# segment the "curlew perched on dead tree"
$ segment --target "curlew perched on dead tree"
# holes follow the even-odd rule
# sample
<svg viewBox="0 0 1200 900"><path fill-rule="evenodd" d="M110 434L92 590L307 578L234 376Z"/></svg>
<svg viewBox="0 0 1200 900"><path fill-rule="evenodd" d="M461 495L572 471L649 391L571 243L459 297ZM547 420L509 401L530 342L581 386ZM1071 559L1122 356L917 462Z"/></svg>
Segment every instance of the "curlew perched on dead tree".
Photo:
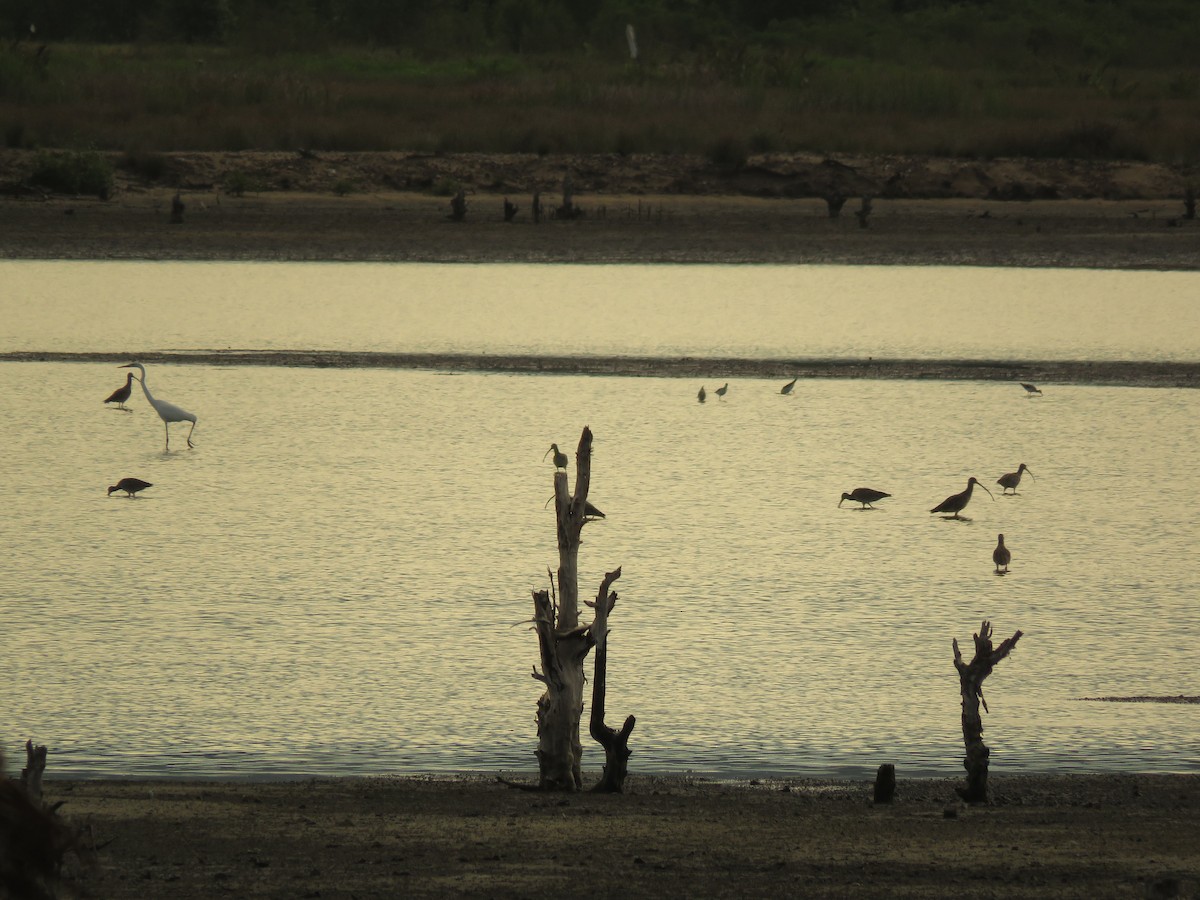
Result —
<svg viewBox="0 0 1200 900"><path fill-rule="evenodd" d="M596 518L589 500L592 432L584 427L576 455L576 481L574 495L568 489L566 469L555 468L554 481L559 566L549 590L533 591L534 629L538 637L541 671L535 667L531 675L545 686L537 710L538 736L539 789L573 791L582 790L580 729L583 709L584 664L591 648L596 648L591 717L588 732L606 751L605 775L595 790L620 792L627 771L628 741L636 720L629 715L620 731L609 728L604 722L607 657L608 617L618 597L611 587L621 574L620 567L605 575L595 601L586 603L596 611L592 623L580 625L578 554L583 526Z"/></svg>

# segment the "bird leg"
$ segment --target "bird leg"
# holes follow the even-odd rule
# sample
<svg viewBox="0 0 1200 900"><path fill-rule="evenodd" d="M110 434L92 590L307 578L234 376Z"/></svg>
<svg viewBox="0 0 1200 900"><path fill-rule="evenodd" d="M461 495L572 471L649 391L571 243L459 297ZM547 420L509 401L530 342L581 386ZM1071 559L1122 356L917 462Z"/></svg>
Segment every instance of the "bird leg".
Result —
<svg viewBox="0 0 1200 900"><path fill-rule="evenodd" d="M193 431L194 433L195 423L193 421L187 437L187 442L189 449L195 448L191 438Z"/></svg>

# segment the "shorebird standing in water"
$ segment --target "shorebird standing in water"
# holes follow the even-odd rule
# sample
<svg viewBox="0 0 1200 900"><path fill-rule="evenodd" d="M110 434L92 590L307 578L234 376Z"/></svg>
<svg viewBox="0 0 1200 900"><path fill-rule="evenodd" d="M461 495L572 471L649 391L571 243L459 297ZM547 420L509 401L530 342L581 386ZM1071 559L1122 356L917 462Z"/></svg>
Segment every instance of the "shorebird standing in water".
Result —
<svg viewBox="0 0 1200 900"><path fill-rule="evenodd" d="M1021 463L1016 472L1008 473L1001 476L996 482L1003 487L1002 495L1007 493L1010 488L1016 495L1016 489L1020 482L1022 474L1026 472L1033 478L1033 474L1024 463Z"/></svg>
<svg viewBox="0 0 1200 900"><path fill-rule="evenodd" d="M125 385L113 391L110 395L104 402L106 404L113 403L117 403L119 409L132 412L125 405L126 401L130 398L132 389L133 373L129 371Z"/></svg>
<svg viewBox="0 0 1200 900"><path fill-rule="evenodd" d="M704 387L702 386L698 392L697 397L699 403L703 404L706 400L707 395Z"/></svg>
<svg viewBox="0 0 1200 900"><path fill-rule="evenodd" d="M133 498L140 491L153 486L152 484L137 478L131 477L124 477L117 484L109 487L108 492L109 497L114 491L125 491L128 498Z"/></svg>
<svg viewBox="0 0 1200 900"><path fill-rule="evenodd" d="M787 395L791 394L799 378L794 378L793 380L784 385L781 389L780 394Z"/></svg>
<svg viewBox="0 0 1200 900"><path fill-rule="evenodd" d="M996 547L993 552L993 558L995 565L995 573L1002 575L1007 573L1009 564L1011 560L1011 553L1004 543L1004 536L1002 533L998 535L998 542ZM1003 571L1000 570L1003 565Z"/></svg>
<svg viewBox="0 0 1200 900"><path fill-rule="evenodd" d="M1038 395L1042 395L1042 391L1036 386L1030 383L1026 383L1022 382L1021 385L1027 393L1028 396Z"/></svg>
<svg viewBox="0 0 1200 900"><path fill-rule="evenodd" d="M945 518L962 519L960 513L970 501L973 489L977 485L986 491L994 499L989 490L980 483L973 475L968 481L966 489L958 494L951 495L931 510L930 513L951 513Z"/></svg>
<svg viewBox="0 0 1200 900"><path fill-rule="evenodd" d="M716 393L719 399L723 399L728 390L728 384L727 382L720 388L716 389L715 393Z"/></svg>
<svg viewBox="0 0 1200 900"><path fill-rule="evenodd" d="M860 509L876 509L872 504L882 499L892 496L888 493L864 487L859 487L850 492L843 492L838 505L840 507L844 501L848 500L861 503Z"/></svg>

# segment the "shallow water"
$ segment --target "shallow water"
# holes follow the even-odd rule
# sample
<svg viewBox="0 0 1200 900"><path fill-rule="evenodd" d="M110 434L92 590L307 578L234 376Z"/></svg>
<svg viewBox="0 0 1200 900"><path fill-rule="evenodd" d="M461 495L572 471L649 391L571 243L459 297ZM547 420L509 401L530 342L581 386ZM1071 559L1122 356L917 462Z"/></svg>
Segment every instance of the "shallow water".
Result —
<svg viewBox="0 0 1200 900"><path fill-rule="evenodd" d="M198 349L306 349L413 352L842 358L1200 360L1200 272L821 266L602 266L72 262L0 261L0 351L121 352Z"/></svg>
<svg viewBox="0 0 1200 900"><path fill-rule="evenodd" d="M0 694L5 698L4 739L11 760L27 735L51 745L54 774L231 777L533 768L536 641L526 622L554 555L550 441L572 450L585 423L596 433L591 500L609 515L585 531L582 594L594 592L605 569L623 566L610 648L609 718L635 714L635 771L868 775L885 760L907 775L960 775L959 695L951 648L991 618L998 640L1021 628L1026 636L987 682L993 770L1200 771L1200 706L1082 702L1079 697L1195 693L1193 640L1200 625L1192 497L1199 489L1200 394L1189 390L1054 386L1032 400L1011 384L820 381L783 397L776 382L735 380L725 401L695 402L696 384L673 379L478 375L412 371L150 366L151 390L199 414L195 450L186 450L181 429L164 455L162 424L138 393L125 414L99 404L125 373L105 364L0 363L0 416L7 440L0 467L7 509L0 529L10 562L0 574ZM927 511L974 475L996 491L973 498L966 521L947 521ZM836 506L841 492L863 484L893 493L874 512ZM105 487L130 474L155 483L137 500L106 496ZM1016 497L1002 497L994 480L1025 461L1031 468ZM990 554L1000 531L1014 552L1011 575L995 577ZM585 765L602 762L592 744Z"/></svg>

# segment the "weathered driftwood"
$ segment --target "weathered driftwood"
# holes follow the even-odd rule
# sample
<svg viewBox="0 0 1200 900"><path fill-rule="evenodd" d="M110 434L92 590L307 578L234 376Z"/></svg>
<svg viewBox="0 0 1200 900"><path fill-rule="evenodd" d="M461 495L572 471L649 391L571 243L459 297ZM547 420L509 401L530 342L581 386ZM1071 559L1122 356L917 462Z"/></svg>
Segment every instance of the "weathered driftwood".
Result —
<svg viewBox="0 0 1200 900"><path fill-rule="evenodd" d="M546 686L537 704L539 787L546 790L576 791L582 789L580 730L583 706L584 664L588 651L607 635L607 617L617 596L608 590L620 574L620 568L605 575L595 606L596 616L592 623L581 625L578 583L578 555L583 525L604 515L589 502L592 432L585 426L577 448L575 493L569 492L565 468L555 467L554 496L559 564L557 573L551 576L551 590L533 591L535 631L538 637L542 672L535 667L531 675ZM592 730L599 725L600 741L609 755L605 778L618 789L624 776L623 760L629 758L626 746L621 765L613 765L633 728L632 716L608 748L609 730L603 725L605 660L598 664L600 714L593 713Z"/></svg>
<svg viewBox="0 0 1200 900"><path fill-rule="evenodd" d="M964 662L957 640L953 639L954 662L959 674L962 703L962 726L965 748L964 767L967 772L967 785L956 789L963 800L969 803L986 803L988 799L987 781L990 750L982 741L983 725L979 709L988 711L981 684L991 673L993 668L1010 653L1023 633L1019 630L993 649L991 623L984 620L979 633L974 634L975 653L970 663Z"/></svg>
<svg viewBox="0 0 1200 900"><path fill-rule="evenodd" d="M60 896L60 889L73 887L63 876L64 859L71 851L82 858L79 830L55 814L63 802L48 806L43 803L41 781L46 764L46 747L26 743L27 764L17 782L3 776L4 760L0 754L0 897L29 898L52 898Z"/></svg>
<svg viewBox="0 0 1200 900"><path fill-rule="evenodd" d="M604 748L606 760L601 779L592 789L598 792L621 793L628 770L628 760L632 753L628 747L628 740L637 720L632 714L628 716L619 731L605 725L608 630L608 615L618 599L616 592L609 592L611 585L620 577L621 568L606 574L595 601L590 604L596 609L591 629L595 644L594 669L592 683L592 702L588 733Z"/></svg>

